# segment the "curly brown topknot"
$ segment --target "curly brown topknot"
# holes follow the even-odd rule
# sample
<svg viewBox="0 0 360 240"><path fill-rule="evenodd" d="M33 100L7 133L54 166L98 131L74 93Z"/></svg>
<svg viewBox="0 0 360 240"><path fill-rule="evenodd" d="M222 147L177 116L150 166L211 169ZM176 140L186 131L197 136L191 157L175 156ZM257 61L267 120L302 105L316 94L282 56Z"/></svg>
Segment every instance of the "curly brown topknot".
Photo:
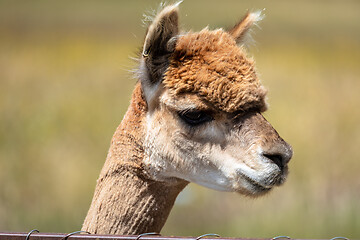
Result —
<svg viewBox="0 0 360 240"><path fill-rule="evenodd" d="M175 50L170 60L170 65L165 74L163 83L165 87L169 89L172 94L193 93L197 95L220 110L227 112L245 111L251 109L257 109L261 111L266 111L266 106L265 97L267 92L260 82L256 74L253 60L246 57L245 51L241 47L237 46L236 42L230 34L221 30L211 31L205 29L199 32L187 34L178 38Z"/></svg>

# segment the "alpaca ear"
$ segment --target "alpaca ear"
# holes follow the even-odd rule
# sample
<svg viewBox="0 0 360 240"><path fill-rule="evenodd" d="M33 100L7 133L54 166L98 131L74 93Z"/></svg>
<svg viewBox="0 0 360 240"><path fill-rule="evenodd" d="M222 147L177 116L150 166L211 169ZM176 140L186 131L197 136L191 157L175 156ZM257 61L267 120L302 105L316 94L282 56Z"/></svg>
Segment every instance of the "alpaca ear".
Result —
<svg viewBox="0 0 360 240"><path fill-rule="evenodd" d="M140 63L139 75L141 80L141 84L144 96L150 111L156 107L159 95L162 89L160 83L162 82L163 76L169 65L171 55L175 49L175 47L177 40L177 36L179 32L178 21L178 6L181 2L176 3L178 4L167 6L158 13L148 28L143 47L142 57Z"/></svg>
<svg viewBox="0 0 360 240"><path fill-rule="evenodd" d="M245 41L251 27L257 24L257 22L258 22L264 18L264 16L261 11L257 11L251 13L249 12L245 15L243 19L230 30L228 31L234 38L238 44L243 44Z"/></svg>
<svg viewBox="0 0 360 240"><path fill-rule="evenodd" d="M178 7L179 3L175 4L176 5L167 6L160 11L154 19L148 28L144 43L142 55L148 75L147 80L151 83L155 83L161 80L163 74L168 66L170 54L174 51L176 42L176 37L179 31L178 22Z"/></svg>

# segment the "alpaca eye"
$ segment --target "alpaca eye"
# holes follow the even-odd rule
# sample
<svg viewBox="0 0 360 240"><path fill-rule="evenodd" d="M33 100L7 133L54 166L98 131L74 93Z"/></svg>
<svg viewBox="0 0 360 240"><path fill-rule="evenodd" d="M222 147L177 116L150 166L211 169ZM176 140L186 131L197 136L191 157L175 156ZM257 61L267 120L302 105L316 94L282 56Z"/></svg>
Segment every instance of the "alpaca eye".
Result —
<svg viewBox="0 0 360 240"><path fill-rule="evenodd" d="M207 113L203 111L199 111L193 110L195 111L183 111L178 113L180 118L188 124L192 126L196 126L206 122L212 121L213 119L213 117Z"/></svg>

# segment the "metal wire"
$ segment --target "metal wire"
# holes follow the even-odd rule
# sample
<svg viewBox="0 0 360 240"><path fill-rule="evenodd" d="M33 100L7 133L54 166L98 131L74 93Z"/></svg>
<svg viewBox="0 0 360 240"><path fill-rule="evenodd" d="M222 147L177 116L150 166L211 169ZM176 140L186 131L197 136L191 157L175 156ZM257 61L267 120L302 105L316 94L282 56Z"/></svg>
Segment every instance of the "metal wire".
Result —
<svg viewBox="0 0 360 240"><path fill-rule="evenodd" d="M77 232L73 232L68 234L63 238L61 239L63 240L67 240L67 238L73 235L83 233L92 234L90 232L84 231L75 231Z"/></svg>
<svg viewBox="0 0 360 240"><path fill-rule="evenodd" d="M161 234L156 232L149 232L151 233L147 233L139 234L135 240L139 240L141 237L151 235L156 235L161 236Z"/></svg>
<svg viewBox="0 0 360 240"><path fill-rule="evenodd" d="M288 236L276 236L278 237L273 237L272 240L283 239L292 239Z"/></svg>
<svg viewBox="0 0 360 240"><path fill-rule="evenodd" d="M199 240L205 237L213 236L216 237L220 237L220 235L211 233L207 234L205 234L200 236L195 239L198 240Z"/></svg>
<svg viewBox="0 0 360 240"><path fill-rule="evenodd" d="M40 232L36 229L34 229L30 231L27 235L25 240L29 240L30 236L33 232L35 232L39 233Z"/></svg>

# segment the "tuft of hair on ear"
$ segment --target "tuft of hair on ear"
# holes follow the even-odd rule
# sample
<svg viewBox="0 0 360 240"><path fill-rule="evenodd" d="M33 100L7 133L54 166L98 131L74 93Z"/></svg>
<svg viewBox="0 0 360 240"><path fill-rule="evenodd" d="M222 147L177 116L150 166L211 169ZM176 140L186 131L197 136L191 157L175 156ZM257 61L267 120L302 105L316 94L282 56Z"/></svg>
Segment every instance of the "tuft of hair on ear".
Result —
<svg viewBox="0 0 360 240"><path fill-rule="evenodd" d="M169 66L171 54L174 52L178 37L179 31L178 19L179 17L179 9L178 7L181 1L171 5L164 6L164 4L161 5L162 9L157 13L148 27L142 50L142 55L140 59L140 64L138 72L140 79L142 88L145 98L150 110L151 110L153 105L155 105L158 94L162 91L161 84L163 76ZM147 20L149 20L148 16Z"/></svg>
<svg viewBox="0 0 360 240"><path fill-rule="evenodd" d="M238 44L245 44L248 38L252 39L251 38L251 29L254 25L257 26L258 22L262 20L265 16L261 10L257 10L259 11L251 12L247 12L247 13L240 22L236 24L233 28L228 31L231 36L235 39Z"/></svg>
<svg viewBox="0 0 360 240"><path fill-rule="evenodd" d="M164 6L158 13L154 18L152 22L148 27L144 42L142 53L142 59L145 63L146 69L148 73L148 81L154 83L160 80L169 63L169 58L172 52L174 51L176 43L176 38L179 32L178 20L179 16L179 11L178 7L181 1L172 5Z"/></svg>

